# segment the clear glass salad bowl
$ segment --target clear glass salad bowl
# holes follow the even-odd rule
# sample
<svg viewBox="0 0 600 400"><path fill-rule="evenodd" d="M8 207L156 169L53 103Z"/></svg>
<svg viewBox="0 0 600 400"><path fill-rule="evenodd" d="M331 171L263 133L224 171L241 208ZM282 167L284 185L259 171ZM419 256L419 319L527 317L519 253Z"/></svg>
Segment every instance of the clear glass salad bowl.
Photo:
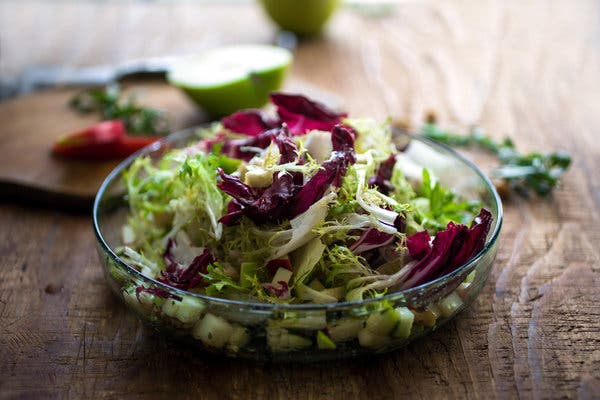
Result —
<svg viewBox="0 0 600 400"><path fill-rule="evenodd" d="M345 302L325 304L274 304L245 302L205 296L171 287L147 277L128 265L116 255L114 249L122 244L121 231L127 217L127 208L122 173L138 156L147 155L157 159L166 149L183 147L196 140L194 128L173 134L126 159L106 178L97 195L93 209L93 224L98 244L97 248L106 278L115 294L147 324L159 331L167 333L200 349L228 356L260 360L289 361L307 361L353 357L368 354L387 352L405 346L415 339L439 328L472 302L485 284L495 257L502 221L502 207L498 194L489 179L473 164L449 148L429 140L398 132L395 138L400 142L417 144L421 151L414 155L412 161L432 171L444 185L469 199L477 199L493 214L493 223L482 251L465 264L448 274L432 281L410 289L356 302ZM144 286L144 292L135 290Z"/></svg>

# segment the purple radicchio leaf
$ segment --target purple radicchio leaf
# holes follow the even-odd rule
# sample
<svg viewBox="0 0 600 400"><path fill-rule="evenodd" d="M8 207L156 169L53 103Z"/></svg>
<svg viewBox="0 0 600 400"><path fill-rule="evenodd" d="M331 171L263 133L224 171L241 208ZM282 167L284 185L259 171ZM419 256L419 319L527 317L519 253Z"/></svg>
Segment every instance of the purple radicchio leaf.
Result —
<svg viewBox="0 0 600 400"><path fill-rule="evenodd" d="M446 230L438 232L434 240L430 251L413 266L401 286L401 290L413 287L429 281L437 277L440 271L449 260L454 240L467 228L463 225L458 225L451 222L448 225Z"/></svg>
<svg viewBox="0 0 600 400"><path fill-rule="evenodd" d="M338 113L330 109L324 105L300 95L296 95L280 93L273 93L270 95L272 103L276 106L281 122L286 123L293 135L301 135L311 130L316 130L330 131L336 125L340 123L343 118L348 115L345 113Z"/></svg>
<svg viewBox="0 0 600 400"><path fill-rule="evenodd" d="M274 222L279 221L287 216L289 202L298 192L299 186L294 183L294 176L286 172L274 173L272 184L264 190L260 196L256 200L251 207L246 208L250 211L246 214L252 219L256 221L267 221Z"/></svg>
<svg viewBox="0 0 600 400"><path fill-rule="evenodd" d="M399 232L405 232L406 226L406 221L405 217L401 214L397 214L399 215L394 219L393 225L397 230Z"/></svg>
<svg viewBox="0 0 600 400"><path fill-rule="evenodd" d="M225 174L222 170L218 169L220 180L218 187L234 198L228 205L227 213L219 221L228 226L236 224L242 215L246 215L257 223L274 222L285 216L286 211L285 204L300 190L303 178L301 173L297 172L288 173L284 172L274 174L272 184L265 189L256 189L242 182L239 178ZM296 160L298 147L291 138L287 129L283 127L268 132L278 132L270 138L278 147L280 154L279 164L289 163Z"/></svg>
<svg viewBox="0 0 600 400"><path fill-rule="evenodd" d="M298 147L292 138L289 131L285 125L280 130L278 135L274 136L272 140L278 147L280 155L279 164L291 163L296 161L298 165L303 164L303 160L298 157L299 154ZM296 192L303 184L303 174L298 171L288 172L292 177L293 183L298 186L295 190Z"/></svg>
<svg viewBox="0 0 600 400"><path fill-rule="evenodd" d="M366 251L370 250L391 244L394 240L394 235L388 233L382 232L374 228L371 228L364 231L363 232L358 240L352 244L349 248L354 254L360 254Z"/></svg>
<svg viewBox="0 0 600 400"><path fill-rule="evenodd" d="M223 170L218 168L220 179L218 186L221 190L233 197L233 205L228 204L228 213L218 220L226 225L232 225L238 222L241 215L245 215L258 224L269 222L276 222L286 215L287 211L287 204L300 188L294 182L294 177L288 173L274 173L272 184L264 190L259 191L245 184L237 177L225 174Z"/></svg>
<svg viewBox="0 0 600 400"><path fill-rule="evenodd" d="M176 261L172 253L174 242L173 238L169 240L163 256L166 266L166 270L161 272L162 278L156 279L159 281L173 287L186 290L197 286L202 283L203 279L201 273L206 274L208 266L216 261L208 248L205 248L201 254L195 257L189 265L185 266Z"/></svg>
<svg viewBox="0 0 600 400"><path fill-rule="evenodd" d="M268 130L253 137L245 139L232 139L223 141L221 152L228 157L240 159L246 161L248 161L254 157L257 153L253 151L247 151L242 148L248 147L264 149L268 147L272 141L273 138L279 134L280 128Z"/></svg>
<svg viewBox="0 0 600 400"><path fill-rule="evenodd" d="M252 109L247 110L241 110L221 119L221 123L223 127L233 132L250 136L256 136L265 131L277 127L279 122L269 117L260 110Z"/></svg>
<svg viewBox="0 0 600 400"><path fill-rule="evenodd" d="M266 283L265 282L262 286L269 292L280 299L288 299L290 296L290 291L288 283L285 281L278 281L276 284Z"/></svg>
<svg viewBox="0 0 600 400"><path fill-rule="evenodd" d="M220 181L217 186L224 192L228 194L235 199L239 206L251 206L256 200L260 194L258 190L242 182L238 177L227 174L220 168L216 168L220 178ZM236 209L231 209L228 205L228 212L232 211L236 211Z"/></svg>
<svg viewBox="0 0 600 400"><path fill-rule="evenodd" d="M278 146L281 155L280 164L291 162L297 158L297 146L290 136L288 129L285 127L280 127L265 131L253 137L245 139L238 139L224 140L222 145L221 152L229 157L248 161L254 157L257 153L251 150L243 150L246 147L265 149L273 142Z"/></svg>
<svg viewBox="0 0 600 400"><path fill-rule="evenodd" d="M336 125L332 131L332 138L333 150L329 159L322 163L318 172L312 177L308 181L294 198L291 207L291 217L298 215L306 211L312 204L321 199L327 189L332 185L336 187L340 186L347 170L347 165L355 163L354 146L354 136L351 129L342 125Z"/></svg>
<svg viewBox="0 0 600 400"><path fill-rule="evenodd" d="M464 264L471 258L480 252L484 247L486 238L491 226L492 216L488 210L482 208L478 216L475 217L468 229L466 229L460 240L456 242L453 248L453 253L452 262L448 264L444 274L450 272Z"/></svg>
<svg viewBox="0 0 600 400"><path fill-rule="evenodd" d="M244 214L243 208L237 200L233 199L228 203L227 208L227 213L220 218L219 221L220 222L227 226L232 226L237 224Z"/></svg>
<svg viewBox="0 0 600 400"><path fill-rule="evenodd" d="M378 190L382 193L386 195L393 191L395 189L390 181L392 174L393 168L396 162L396 154L392 154L389 158L382 162L379 167L375 176L371 177L368 182L370 186L377 186Z"/></svg>
<svg viewBox="0 0 600 400"><path fill-rule="evenodd" d="M255 189L245 184L237 177L225 174L222 169L218 169L220 180L218 187L235 199L228 206L228 213L219 220L226 225L232 225L238 222L243 214L258 224L276 222L284 218L291 219L304 212L313 204L321 198L325 192L331 185L339 187L346 172L348 163L355 163L354 150L353 146L354 136L351 129L342 125L333 128L332 141L334 150L330 158L322 164L320 170L302 186L302 176L295 173L282 172L273 174L273 183L265 189ZM282 158L280 162L290 160L292 151L296 155L296 148L285 134L286 130L281 130L279 135L274 139L281 148Z"/></svg>
<svg viewBox="0 0 600 400"><path fill-rule="evenodd" d="M491 226L492 216L488 210L482 209L469 228L464 225L451 222L447 225L447 229L437 233L429 250L411 269L400 288L405 289L417 286L449 273L463 265L483 249L487 235ZM419 232L418 240L423 246L424 234Z"/></svg>
<svg viewBox="0 0 600 400"><path fill-rule="evenodd" d="M220 132L214 137L206 138L199 141L196 146L191 147L195 150L197 149L207 153L212 152L214 146L219 143L226 141L226 136L224 132Z"/></svg>
<svg viewBox="0 0 600 400"><path fill-rule="evenodd" d="M419 260L429 252L431 248L431 243L430 245L431 238L428 232L425 230L407 236L406 241L407 249L408 247L409 256L413 259Z"/></svg>
<svg viewBox="0 0 600 400"><path fill-rule="evenodd" d="M296 160L298 155L298 148L296 144L290 136L289 131L286 127L281 127L277 135L272 138L272 141L277 145L279 150L280 156L279 164L283 164L290 163Z"/></svg>

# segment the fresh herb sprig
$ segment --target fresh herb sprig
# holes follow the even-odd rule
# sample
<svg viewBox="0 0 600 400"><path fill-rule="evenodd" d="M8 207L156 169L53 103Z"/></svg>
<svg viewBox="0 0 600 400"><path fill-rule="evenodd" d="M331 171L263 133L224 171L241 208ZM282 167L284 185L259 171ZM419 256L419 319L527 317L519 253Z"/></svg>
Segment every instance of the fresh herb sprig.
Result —
<svg viewBox="0 0 600 400"><path fill-rule="evenodd" d="M123 121L129 134L158 135L164 135L168 133L168 121L164 112L159 110L140 106L136 104L135 97L130 97L126 99L121 99L121 91L119 85L114 84L100 88L94 88L83 91L75 95L69 102L70 107L81 113L86 113L100 112L102 120L119 119Z"/></svg>
<svg viewBox="0 0 600 400"><path fill-rule="evenodd" d="M500 162L500 166L492 171L492 175L497 178L506 180L519 194L527 195L530 189L541 196L547 196L559 182L561 178L571 164L571 156L563 151L548 153L533 152L528 154L522 154L517 151L513 142L508 138L498 142L487 136L478 128L473 128L468 135L462 135L446 131L433 122L428 122L421 128L421 135L446 144L453 147L463 147L475 145L497 156Z"/></svg>

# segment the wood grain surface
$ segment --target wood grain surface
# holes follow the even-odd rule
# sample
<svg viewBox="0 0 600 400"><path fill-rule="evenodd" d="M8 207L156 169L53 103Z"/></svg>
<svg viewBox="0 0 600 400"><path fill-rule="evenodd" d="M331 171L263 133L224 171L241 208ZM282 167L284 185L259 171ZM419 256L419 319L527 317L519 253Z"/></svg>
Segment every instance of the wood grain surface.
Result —
<svg viewBox="0 0 600 400"><path fill-rule="evenodd" d="M0 203L0 398L185 398L222 399L537 398L600 398L600 177L600 141L597 134L600 123L600 4L596 1L508 1L402 2L382 16L367 15L352 7L345 7L335 17L324 37L299 44L291 76L337 96L352 115L392 116L418 125L426 112L434 109L443 125L460 128L476 123L498 139L508 133L522 150L568 150L575 160L561 187L549 199L510 197L504 201L505 219L498 255L490 280L473 306L434 334L392 354L356 360L303 365L264 365L194 354L146 330L111 294L101 274L89 217L6 202ZM254 4L205 6L192 2L109 2L6 2L0 3L0 31L3 53L0 64L3 77L16 74L30 63L60 63L82 65L191 51L222 43L271 41L275 32ZM231 20L233 11L244 18ZM36 43L36 52L26 47Z"/></svg>

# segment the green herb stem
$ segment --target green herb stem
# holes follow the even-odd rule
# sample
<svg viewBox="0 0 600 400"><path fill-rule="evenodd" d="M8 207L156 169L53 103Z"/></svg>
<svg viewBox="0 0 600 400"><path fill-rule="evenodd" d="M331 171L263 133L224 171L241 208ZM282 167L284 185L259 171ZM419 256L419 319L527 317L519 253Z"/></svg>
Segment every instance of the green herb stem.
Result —
<svg viewBox="0 0 600 400"><path fill-rule="evenodd" d="M123 121L129 134L152 135L163 135L168 133L168 122L164 112L156 109L148 108L137 105L134 96L125 99L121 99L121 91L118 85L114 84L100 88L94 88L83 91L71 98L69 102L70 107L80 113L100 113L102 120L119 119Z"/></svg>
<svg viewBox="0 0 600 400"><path fill-rule="evenodd" d="M444 130L434 123L426 123L421 130L421 135L454 147L477 146L495 155L500 160L500 166L491 172L494 177L506 180L518 192L525 195L531 190L542 196L548 195L559 182L561 178L571 164L571 158L567 153L560 151L549 153L543 153L535 152L527 154L522 154L518 152L512 141L508 138L498 142L486 135L478 128L473 128L468 135L462 135Z"/></svg>

